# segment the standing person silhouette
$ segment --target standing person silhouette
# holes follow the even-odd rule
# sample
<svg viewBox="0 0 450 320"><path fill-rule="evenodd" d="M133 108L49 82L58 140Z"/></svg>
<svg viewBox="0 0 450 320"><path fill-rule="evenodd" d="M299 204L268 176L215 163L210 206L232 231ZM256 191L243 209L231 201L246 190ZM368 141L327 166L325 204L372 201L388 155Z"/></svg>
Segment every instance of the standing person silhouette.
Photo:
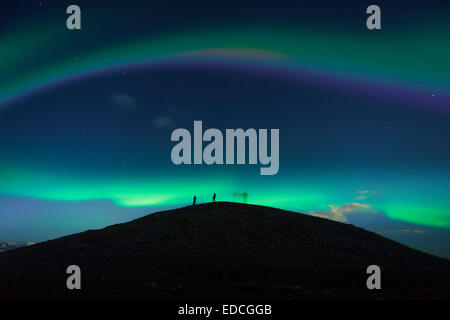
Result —
<svg viewBox="0 0 450 320"><path fill-rule="evenodd" d="M197 204L196 203L196 197L194 194L193 201L193 205Z"/></svg>
<svg viewBox="0 0 450 320"><path fill-rule="evenodd" d="M215 202L216 196L216 194L214 193L212 198L213 200L213 202Z"/></svg>

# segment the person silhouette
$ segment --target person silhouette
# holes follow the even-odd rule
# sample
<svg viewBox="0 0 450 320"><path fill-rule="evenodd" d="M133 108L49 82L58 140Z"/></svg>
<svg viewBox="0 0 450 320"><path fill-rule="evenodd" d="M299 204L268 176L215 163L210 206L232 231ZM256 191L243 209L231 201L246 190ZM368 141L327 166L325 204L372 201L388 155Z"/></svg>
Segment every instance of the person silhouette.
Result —
<svg viewBox="0 0 450 320"><path fill-rule="evenodd" d="M212 198L213 200L213 202L215 202L216 196L216 194L214 193Z"/></svg>
<svg viewBox="0 0 450 320"><path fill-rule="evenodd" d="M197 204L196 203L196 197L194 194L193 201L193 205Z"/></svg>

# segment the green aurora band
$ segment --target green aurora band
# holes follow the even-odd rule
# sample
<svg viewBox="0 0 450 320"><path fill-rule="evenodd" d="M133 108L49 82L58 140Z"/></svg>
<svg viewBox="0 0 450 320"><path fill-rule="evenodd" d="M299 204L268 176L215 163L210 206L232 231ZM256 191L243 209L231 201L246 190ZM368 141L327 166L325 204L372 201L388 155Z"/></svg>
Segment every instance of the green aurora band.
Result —
<svg viewBox="0 0 450 320"><path fill-rule="evenodd" d="M102 72L117 67L143 63L156 63L186 58L189 54L225 55L268 65L287 65L293 68L308 68L317 72L351 79L357 77L394 86L405 86L413 90L421 88L450 97L450 44L448 40L449 20L443 24L432 28L379 35L370 37L366 34L357 35L336 31L312 31L297 27L251 27L241 27L203 31L195 30L130 40L120 40L115 44L99 49L78 52L76 59L65 55L51 52L56 47L66 45L68 40L64 32L54 26L40 27L31 33L29 29L19 30L0 35L0 42L5 50L0 50L0 106L7 107L10 102L23 96L83 75ZM296 210L326 210L330 204L341 205L352 201L357 187L353 185L340 195L333 191L337 186L324 188L324 184L281 183L270 190L262 187L256 182L246 184L229 176L200 179L192 178L175 179L159 177L117 180L85 179L42 172L28 172L22 169L0 165L0 194L58 201L84 201L98 199L109 200L120 206L153 206L186 204L186 190L194 189L199 198L209 201L212 184L216 193L221 195L220 200L243 201L236 190L251 192L248 202ZM450 206L449 200L441 200L449 190L445 184L435 197L442 201L419 199L411 201L411 196L398 198L388 203L377 200L372 201L373 210L384 212L390 218L415 223L449 228ZM40 63L47 54L54 58Z"/></svg>
<svg viewBox="0 0 450 320"><path fill-rule="evenodd" d="M77 56L56 55L51 61L43 64L29 64L38 57L48 55L58 45L65 45L67 40L62 32L48 28L41 31L38 37L34 31L32 38L23 30L0 38L1 43L7 50L0 51L0 69L5 76L0 83L0 104L34 91L87 74L100 72L117 67L143 63L159 63L174 60L186 59L186 54L206 53L211 55L225 53L235 58L248 59L261 63L276 66L285 65L291 68L307 68L323 74L353 79L360 78L389 85L406 86L414 90L426 88L450 97L450 58L450 44L444 32L425 30L403 34L393 33L371 37L366 34L357 35L338 32L307 31L301 28L261 27L257 28L241 27L203 31L193 30L180 33L148 37L147 39L124 40L109 47L80 52ZM42 46L42 43L51 38L50 47ZM445 25L441 29L449 28Z"/></svg>

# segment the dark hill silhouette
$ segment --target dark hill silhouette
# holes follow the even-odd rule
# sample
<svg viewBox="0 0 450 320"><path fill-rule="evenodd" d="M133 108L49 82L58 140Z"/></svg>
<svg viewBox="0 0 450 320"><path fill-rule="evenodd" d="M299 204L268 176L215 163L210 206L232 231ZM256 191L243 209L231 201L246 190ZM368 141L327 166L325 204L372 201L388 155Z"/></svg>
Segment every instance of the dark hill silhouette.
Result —
<svg viewBox="0 0 450 320"><path fill-rule="evenodd" d="M22 248L0 253L0 298L48 298L52 297L181 299L248 298L258 299L351 298L433 298L448 299L450 294L450 261L420 252L354 226L292 212L260 206L222 202L204 204L151 214L130 222L111 226L100 230L88 231ZM82 268L82 291L68 291L65 286L67 276L64 271L73 263ZM368 290L366 286L366 267L372 264L380 265L382 272L382 290Z"/></svg>

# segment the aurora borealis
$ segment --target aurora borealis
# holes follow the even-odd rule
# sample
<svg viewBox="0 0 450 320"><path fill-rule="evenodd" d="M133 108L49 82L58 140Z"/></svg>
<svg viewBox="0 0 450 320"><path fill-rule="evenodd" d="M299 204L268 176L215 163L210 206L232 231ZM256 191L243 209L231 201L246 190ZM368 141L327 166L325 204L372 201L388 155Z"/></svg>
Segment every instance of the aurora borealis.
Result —
<svg viewBox="0 0 450 320"><path fill-rule="evenodd" d="M450 74L449 7L438 2L405 5L380 2L383 12L383 29L375 32L365 29L365 2L351 1L345 4L329 4L328 11L314 2L239 4L184 4L180 0L162 3L77 1L82 10L82 30L69 32L65 27L65 1L19 1L1 6L0 56L0 239L39 241L55 236L124 221L162 208L190 204L195 193L199 202L209 201L214 191L220 201L242 201L241 193L248 192L248 202L340 219L353 223L364 216L447 233L450 225ZM207 128L280 128L280 172L274 177L259 176L257 166L174 166L170 160L170 132L177 127L192 129L193 120L201 120ZM439 240L439 248L448 248L450 235ZM393 231L384 221L375 231Z"/></svg>

